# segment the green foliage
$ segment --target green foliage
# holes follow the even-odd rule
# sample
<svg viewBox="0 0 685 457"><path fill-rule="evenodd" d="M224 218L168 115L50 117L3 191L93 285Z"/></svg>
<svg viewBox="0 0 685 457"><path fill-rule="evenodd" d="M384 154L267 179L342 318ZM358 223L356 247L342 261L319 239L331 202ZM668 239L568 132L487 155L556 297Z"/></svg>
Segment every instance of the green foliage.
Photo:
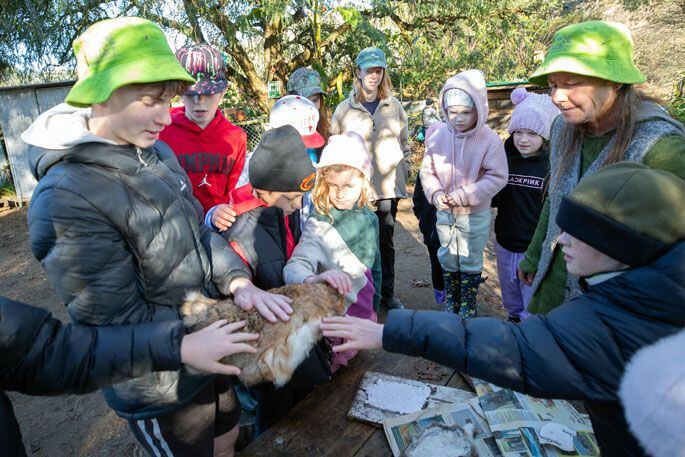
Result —
<svg viewBox="0 0 685 457"><path fill-rule="evenodd" d="M673 115L677 119L681 122L685 124L685 74L684 74L679 84L677 84L673 92L670 108Z"/></svg>
<svg viewBox="0 0 685 457"><path fill-rule="evenodd" d="M228 76L238 91L229 92L225 103L263 112L267 109L266 83L274 78L285 84L290 73L300 66L311 65L320 72L329 89L342 82L344 86L343 94L333 89L326 103L337 103L351 86L355 56L363 47L379 46L388 55L389 73L396 88L401 88L404 97L418 98L435 94L446 78L466 68L478 68L484 72L488 81L522 79L534 68L533 51L546 49L554 31L576 18L563 9L563 0L399 0L370 0L360 7L358 2L348 4L346 0L274 0L255 2L220 0L170 0L164 3L153 0L4 0L12 14L0 14L0 79L3 71L22 81L33 79L42 81L73 74L75 63L70 43L89 26L100 19L122 15L139 15L157 22L168 31L174 48L189 42L205 41L221 49L226 55L229 69Z"/></svg>
<svg viewBox="0 0 685 457"><path fill-rule="evenodd" d="M1 184L0 185L0 198L4 198L13 197L17 194L16 193L14 186L11 182L5 182Z"/></svg>

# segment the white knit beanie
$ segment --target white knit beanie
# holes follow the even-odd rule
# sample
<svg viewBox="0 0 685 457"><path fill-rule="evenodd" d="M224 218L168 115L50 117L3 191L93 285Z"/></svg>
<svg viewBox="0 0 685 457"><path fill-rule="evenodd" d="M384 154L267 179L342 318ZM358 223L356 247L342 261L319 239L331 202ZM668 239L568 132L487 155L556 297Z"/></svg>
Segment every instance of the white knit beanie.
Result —
<svg viewBox="0 0 685 457"><path fill-rule="evenodd" d="M323 150L319 162L314 166L318 169L333 165L346 165L356 169L363 173L367 179L371 179L371 159L364 140L359 134L350 131L343 134L330 136L327 144Z"/></svg>
<svg viewBox="0 0 685 457"><path fill-rule="evenodd" d="M685 457L685 329L637 352L627 366L619 391L619 396L624 408L626 417L630 430L647 452L654 457Z"/></svg>
<svg viewBox="0 0 685 457"><path fill-rule="evenodd" d="M553 120L560 114L560 110L554 105L551 99L548 95L529 92L524 87L519 87L512 92L510 97L515 106L513 111L508 129L510 134L519 129L529 129L549 141L550 130Z"/></svg>

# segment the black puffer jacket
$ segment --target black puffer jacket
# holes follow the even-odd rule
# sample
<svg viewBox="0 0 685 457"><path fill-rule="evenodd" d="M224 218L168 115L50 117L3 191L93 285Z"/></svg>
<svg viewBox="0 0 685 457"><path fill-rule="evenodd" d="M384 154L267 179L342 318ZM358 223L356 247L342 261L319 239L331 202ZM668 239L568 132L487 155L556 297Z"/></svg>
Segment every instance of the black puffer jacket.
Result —
<svg viewBox="0 0 685 457"><path fill-rule="evenodd" d="M636 351L682 329L685 323L685 243L681 243L651 264L631 270L588 288L585 293L544 316L535 315L517 325L492 318L478 318L462 322L455 316L446 316L443 312L390 311L383 333L383 345L386 350L429 359L501 386L538 397L585 400L603 456L625 457L643 455L634 437L629 433L617 392L625 365Z"/></svg>
<svg viewBox="0 0 685 457"><path fill-rule="evenodd" d="M38 395L53 395L67 393L87 393L107 385L148 373L153 370L177 370L181 365L180 346L185 331L180 320L169 320L130 326L92 327L63 325L45 310L16 302L0 297L0 415L0 456L18 456L25 455L18 426L9 400L3 391L9 390Z"/></svg>
<svg viewBox="0 0 685 457"><path fill-rule="evenodd" d="M256 286L266 290L286 285L283 278L283 269L288 259L286 253L286 230L285 221L282 210L276 207L266 207L260 206L242 214L238 214L236 222L226 231L221 234L241 255L250 266L252 273L252 281ZM288 225L296 244L301 236L299 211L295 211L288 218Z"/></svg>
<svg viewBox="0 0 685 457"><path fill-rule="evenodd" d="M227 295L230 282L237 276L247 277L249 273L238 257L221 237L210 231L203 223L201 206L192 195L192 186L168 145L158 141L151 149L140 149L130 145L119 146L104 142L86 131L81 132L82 138L72 138L64 145L54 144L65 135L52 131L64 118L75 123L83 111L59 105L40 116L22 138L31 145L28 152L31 169L39 183L34 192L29 211L30 240L34 255L40 260L57 294L66 304L71 319L78 324L103 325L146 322L153 320L178 318L177 308L188 290L200 290L209 295L216 295L217 289ZM108 403L123 417L134 419L152 417L181 406L190 400L212 378L205 376L180 376L180 372L163 372L117 385L105 393Z"/></svg>

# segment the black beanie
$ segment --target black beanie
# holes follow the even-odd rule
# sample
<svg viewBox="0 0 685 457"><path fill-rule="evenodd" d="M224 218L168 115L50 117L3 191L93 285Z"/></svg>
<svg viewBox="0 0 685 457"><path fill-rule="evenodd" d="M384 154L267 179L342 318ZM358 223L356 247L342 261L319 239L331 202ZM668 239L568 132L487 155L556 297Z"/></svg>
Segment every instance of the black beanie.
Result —
<svg viewBox="0 0 685 457"><path fill-rule="evenodd" d="M253 188L262 190L284 192L304 192L312 189L315 179L315 169L299 133L295 128L289 125L285 125L267 131L263 134L249 162L249 181Z"/></svg>
<svg viewBox="0 0 685 457"><path fill-rule="evenodd" d="M604 167L596 173L583 179L569 195L563 198L555 221L563 231L614 259L631 266L640 266L651 262L666 252L676 243L685 238L685 182L674 174L660 170L655 170L641 164L625 162L621 162Z"/></svg>

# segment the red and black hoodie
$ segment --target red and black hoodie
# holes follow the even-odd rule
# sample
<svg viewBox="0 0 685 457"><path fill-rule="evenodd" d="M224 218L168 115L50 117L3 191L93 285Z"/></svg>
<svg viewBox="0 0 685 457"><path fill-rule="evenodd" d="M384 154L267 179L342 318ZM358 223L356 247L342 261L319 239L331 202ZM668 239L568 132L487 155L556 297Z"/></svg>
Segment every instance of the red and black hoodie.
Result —
<svg viewBox="0 0 685 457"><path fill-rule="evenodd" d="M211 122L203 129L186 117L184 106L171 109L172 123L161 132L160 139L170 146L189 177L193 186L193 194L201 203L205 211L220 203L227 203L229 194L235 187L245 163L247 136L243 130L229 122L219 111Z"/></svg>

